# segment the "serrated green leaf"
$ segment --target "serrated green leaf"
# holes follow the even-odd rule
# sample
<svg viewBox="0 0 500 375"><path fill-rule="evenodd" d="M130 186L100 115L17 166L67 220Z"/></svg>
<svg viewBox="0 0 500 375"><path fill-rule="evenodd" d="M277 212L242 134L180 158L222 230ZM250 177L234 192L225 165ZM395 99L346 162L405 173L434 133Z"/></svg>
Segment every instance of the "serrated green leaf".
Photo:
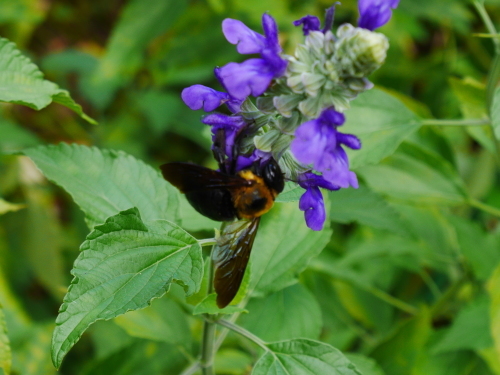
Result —
<svg viewBox="0 0 500 375"><path fill-rule="evenodd" d="M360 373L364 375L385 375L384 371L381 369L374 359L368 357L361 354L355 353L346 353L345 356L356 366Z"/></svg>
<svg viewBox="0 0 500 375"><path fill-rule="evenodd" d="M227 306L222 309L218 308L216 303L216 299L217 295L213 293L209 295L194 308L193 315L206 314L232 314L240 312L247 312L248 310L232 305Z"/></svg>
<svg viewBox="0 0 500 375"><path fill-rule="evenodd" d="M388 94L380 90L370 90L360 95L356 100L352 102L352 107L346 114L346 122L343 127L342 132L356 135L361 141L363 147L359 150L347 150L351 167L355 170L366 165L377 164L379 161L392 154L403 141L420 127L420 121L417 116L404 106L402 102Z"/></svg>
<svg viewBox="0 0 500 375"><path fill-rule="evenodd" d="M296 284L269 295L263 298L253 298L246 306L249 313L241 316L238 321L239 324L257 336L265 341L279 341L299 337L303 338L318 339L322 325L322 319L320 307L313 295L301 284Z"/></svg>
<svg viewBox="0 0 500 375"><path fill-rule="evenodd" d="M493 345L493 341L490 332L490 323L489 314L490 300L484 296L475 300L461 310L459 312L454 320L452 325L431 350L435 353L439 353L448 351L463 350L471 349L476 350L485 349Z"/></svg>
<svg viewBox="0 0 500 375"><path fill-rule="evenodd" d="M11 366L12 356L9 338L7 334L7 328L4 314L2 305L0 305L0 369L2 369L6 375L9 375Z"/></svg>
<svg viewBox="0 0 500 375"><path fill-rule="evenodd" d="M498 265L489 280L487 284L487 289L491 300L491 304L489 308L489 313L491 321L491 325L490 327L496 351L498 357L500 357L500 265Z"/></svg>
<svg viewBox="0 0 500 375"><path fill-rule="evenodd" d="M251 277L249 290L258 295L264 295L281 289L294 283L298 274L305 269L309 260L320 252L329 241L331 234L331 230L326 228L321 231L313 231L306 226L303 214L294 203L276 205L270 212L263 216L251 254Z"/></svg>
<svg viewBox="0 0 500 375"><path fill-rule="evenodd" d="M186 315L178 305L170 299L165 297L153 301L150 306L144 309L130 312L115 318L115 323L124 329L130 336L157 341L161 341L179 345L185 347L189 352L191 349L191 335Z"/></svg>
<svg viewBox="0 0 500 375"><path fill-rule="evenodd" d="M75 263L72 273L75 277L65 297L58 316L52 342L52 358L55 366L59 367L64 356L76 342L89 325L98 320L111 319L128 311L144 308L154 299L163 295L173 280L185 286L186 294L191 295L199 289L203 272L203 264L201 248L197 241L175 224L162 220L145 223L141 220L138 211L134 208L111 217L102 225L98 226L87 236L87 240L81 245L81 252Z"/></svg>
<svg viewBox="0 0 500 375"><path fill-rule="evenodd" d="M289 181L285 183L285 187L282 193L279 194L275 201L276 202L282 203L293 202L299 201L300 198L305 191L306 190L301 187L297 184L297 183Z"/></svg>
<svg viewBox="0 0 500 375"><path fill-rule="evenodd" d="M251 375L317 375L321 374L342 375L361 375L354 365L338 350L329 345L316 341L304 339L297 339L293 340L273 343L267 345L270 351L265 353L256 364Z"/></svg>
<svg viewBox="0 0 500 375"><path fill-rule="evenodd" d="M24 150L24 154L32 159L46 177L62 187L70 194L85 214L88 225L91 229L97 224L103 223L107 218L131 207L137 207L142 217L146 221L161 219L178 222L179 192L164 180L156 170L129 155L119 151L105 150L73 144L69 145L62 143L58 145L41 146Z"/></svg>
<svg viewBox="0 0 500 375"><path fill-rule="evenodd" d="M102 108L108 104L114 93L120 86L129 81L141 66L144 51L149 42L169 29L185 10L187 6L187 0L151 0L146 2L139 0L131 0L126 4L114 29L104 56L92 77L91 83L98 94L93 98L94 104Z"/></svg>
<svg viewBox="0 0 500 375"><path fill-rule="evenodd" d="M87 121L91 123L96 124L94 120L84 114L80 105L76 104L67 91L59 88L56 84L44 79L43 74L27 57L23 56L13 43L4 38L0 38L0 100L5 102L25 105L34 109L39 110L45 107L54 101L63 105L74 111Z"/></svg>

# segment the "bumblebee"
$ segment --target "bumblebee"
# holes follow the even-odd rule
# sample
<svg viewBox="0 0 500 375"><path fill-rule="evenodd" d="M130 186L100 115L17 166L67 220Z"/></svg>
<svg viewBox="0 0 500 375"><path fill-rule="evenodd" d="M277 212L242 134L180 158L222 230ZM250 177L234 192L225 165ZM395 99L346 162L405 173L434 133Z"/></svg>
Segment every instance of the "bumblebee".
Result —
<svg viewBox="0 0 500 375"><path fill-rule="evenodd" d="M238 172L234 174L224 173L190 163L167 163L160 167L164 178L186 195L187 200L199 213L215 221L229 222L223 228L212 256L215 268L214 283L214 288L217 294L217 305L222 308L228 305L234 298L242 281L259 224L261 216L270 210L277 195L284 190L284 180L282 172L274 159L270 161L262 165L258 162L253 164L250 168Z"/></svg>

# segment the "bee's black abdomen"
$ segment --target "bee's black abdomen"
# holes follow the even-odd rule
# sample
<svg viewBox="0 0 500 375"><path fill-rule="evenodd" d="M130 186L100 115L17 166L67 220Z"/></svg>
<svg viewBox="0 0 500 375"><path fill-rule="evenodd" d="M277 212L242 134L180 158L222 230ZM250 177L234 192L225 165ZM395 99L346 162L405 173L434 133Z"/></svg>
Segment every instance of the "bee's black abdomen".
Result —
<svg viewBox="0 0 500 375"><path fill-rule="evenodd" d="M236 217L236 211L233 204L231 194L227 189L214 189L212 190L199 190L186 193L186 197L192 206L201 214L215 221L233 221Z"/></svg>

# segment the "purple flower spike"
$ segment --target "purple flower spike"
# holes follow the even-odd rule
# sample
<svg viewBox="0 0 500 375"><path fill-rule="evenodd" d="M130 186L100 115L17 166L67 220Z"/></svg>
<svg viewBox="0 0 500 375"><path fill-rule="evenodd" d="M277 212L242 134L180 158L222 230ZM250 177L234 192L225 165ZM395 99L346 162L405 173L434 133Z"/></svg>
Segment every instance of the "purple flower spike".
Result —
<svg viewBox="0 0 500 375"><path fill-rule="evenodd" d="M320 29L320 21L317 17L309 15L305 16L300 19L293 22L294 26L298 26L302 25L303 33L306 37L308 35L310 31L319 31Z"/></svg>
<svg viewBox="0 0 500 375"><path fill-rule="evenodd" d="M281 48L278 39L278 31L276 23L270 15L264 13L262 21L265 36L257 33L251 30L241 22L233 19L227 19L223 21L223 32L229 42L237 45L237 51L243 54L260 53L261 57L247 60L241 64L235 63L230 63L218 69L216 74L219 78L221 83L227 90L230 96L239 100L244 100L248 95L258 96L265 92L273 79L282 76L286 69L287 61L280 57Z"/></svg>
<svg viewBox="0 0 500 375"><path fill-rule="evenodd" d="M380 27L387 23L390 19L392 15L392 9L395 9L399 5L399 0L359 0L358 5L360 16L360 18L358 22L358 26L372 31L379 27Z"/></svg>
<svg viewBox="0 0 500 375"><path fill-rule="evenodd" d="M355 174L349 170L349 164L347 155L342 147L344 145L353 149L358 149L362 146L358 138L353 135L341 133L337 131L337 127L343 124L345 120L344 115L335 111L332 107L323 111L319 118L306 122L299 126L295 133L295 138L291 144L291 150L299 162L306 164L312 164L315 170L322 172L325 179L329 182L339 187L346 188L350 186L357 187L357 179Z"/></svg>
<svg viewBox="0 0 500 375"><path fill-rule="evenodd" d="M233 157L233 151L236 137L239 132L246 124L245 120L240 116L230 116L218 113L214 113L206 116L202 119L202 123L206 124L211 126L213 136L212 140L215 146L216 142L221 145L221 149L227 157L231 161ZM223 133L223 139L217 139Z"/></svg>
<svg viewBox="0 0 500 375"><path fill-rule="evenodd" d="M301 197L299 201L299 209L303 211L307 225L310 229L318 231L322 230L326 219L326 214L323 197L319 187L325 188L331 190L337 190L340 188L332 184L325 180L323 177L310 172L306 172L300 176L298 182L300 186L306 189L306 191Z"/></svg>
<svg viewBox="0 0 500 375"><path fill-rule="evenodd" d="M209 112L214 110L222 104L230 99L229 95L226 93L217 91L208 87L201 85L197 84L184 89L181 94L182 99L189 108L193 110L198 110L203 108L204 111Z"/></svg>

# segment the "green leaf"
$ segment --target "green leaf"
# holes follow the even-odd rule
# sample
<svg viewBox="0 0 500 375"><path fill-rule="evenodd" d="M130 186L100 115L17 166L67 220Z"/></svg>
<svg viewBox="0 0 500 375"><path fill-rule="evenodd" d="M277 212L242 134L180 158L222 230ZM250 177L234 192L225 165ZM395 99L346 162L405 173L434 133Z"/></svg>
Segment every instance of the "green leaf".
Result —
<svg viewBox="0 0 500 375"><path fill-rule="evenodd" d="M364 375L385 375L384 371L380 368L376 361L368 357L361 354L355 353L346 353L345 356L356 366L360 373Z"/></svg>
<svg viewBox="0 0 500 375"><path fill-rule="evenodd" d="M6 153L18 150L22 148L30 146L34 146L40 143L36 136L25 129L21 127L15 123L1 117L0 118L0 133L2 136L0 140L0 152L6 152Z"/></svg>
<svg viewBox="0 0 500 375"><path fill-rule="evenodd" d="M265 341L278 341L300 337L314 339L318 339L322 325L322 319L320 307L314 296L301 284L296 284L262 298L252 298L246 307L249 313L241 316L237 323L242 326L257 336ZM268 313L272 310L272 314Z"/></svg>
<svg viewBox="0 0 500 375"><path fill-rule="evenodd" d="M500 140L500 88L498 87L497 87L494 94L492 106L491 111L491 117L492 125L496 139Z"/></svg>
<svg viewBox="0 0 500 375"><path fill-rule="evenodd" d="M16 204L10 203L1 198L0 199L0 215L4 214L8 212L13 212L17 211L26 207L24 204Z"/></svg>
<svg viewBox="0 0 500 375"><path fill-rule="evenodd" d="M12 357L9 338L7 334L7 328L4 314L2 306L0 304L0 369L2 369L6 375L10 374L10 372Z"/></svg>
<svg viewBox="0 0 500 375"><path fill-rule="evenodd" d="M75 103L66 90L61 89L54 83L43 79L43 73L27 57L23 56L13 43L4 38L0 38L0 100L5 102L25 105L34 109L39 110L47 106L53 101L63 105L74 111L87 121L96 125L95 121L83 113L81 106Z"/></svg>
<svg viewBox="0 0 500 375"><path fill-rule="evenodd" d="M281 289L294 283L298 274L305 269L309 260L320 252L329 241L331 234L331 230L326 228L321 231L313 231L306 226L303 214L294 203L275 205L271 211L263 216L251 255L251 277L249 290L256 295L264 295Z"/></svg>
<svg viewBox="0 0 500 375"><path fill-rule="evenodd" d="M417 146L407 144L404 149L396 153L379 165L373 166L365 166L357 171L363 177L368 186L379 193L403 200L420 203L437 204L461 204L467 202L467 195L462 182L453 167L442 157L430 151Z"/></svg>
<svg viewBox="0 0 500 375"><path fill-rule="evenodd" d="M449 79L450 85L454 94L457 98L460 104L460 109L464 118L473 119L487 118L486 97L485 85L469 77L463 79L453 78ZM495 153L496 151L489 127L490 126L472 126L466 127L467 133L475 139L479 143L489 151Z"/></svg>
<svg viewBox="0 0 500 375"><path fill-rule="evenodd" d="M383 342L373 351L371 355L380 365L387 375L395 375L408 374L412 373L412 369L419 363L419 359L428 340L431 333L431 318L429 309L420 309L421 313L411 319L407 320L402 324Z"/></svg>
<svg viewBox="0 0 500 375"><path fill-rule="evenodd" d="M401 215L397 212L389 205L384 197L379 194L372 191L364 185L360 185L358 189L342 189L335 191L329 193L331 202L330 219L336 222L345 223L349 223L354 221L369 226L386 230L400 234L408 234L407 223L402 219Z"/></svg>
<svg viewBox="0 0 500 375"><path fill-rule="evenodd" d="M177 222L178 218L179 192L164 180L157 171L131 156L119 151L103 150L74 144L70 145L62 143L58 145L41 146L24 150L24 154L32 159L45 176L66 190L85 213L87 222L90 228L104 222L107 218L131 207L137 207L145 221L161 219Z"/></svg>
<svg viewBox="0 0 500 375"><path fill-rule="evenodd" d="M370 90L360 95L356 100L352 102L352 108L346 114L346 123L343 127L342 132L347 133L354 134L359 137L362 143L362 148L359 150L347 150L351 167L355 170L363 166L371 164L376 164L381 160L394 153L398 146L403 141L420 127L420 121L417 116L404 106L402 102L390 95L380 90Z"/></svg>
<svg viewBox="0 0 500 375"><path fill-rule="evenodd" d="M224 348L217 351L215 355L215 366L216 374L235 375L239 375L244 374L251 366L253 362L252 357L248 354L239 350L229 348L225 349Z"/></svg>
<svg viewBox="0 0 500 375"><path fill-rule="evenodd" d="M305 190L296 183L294 182L289 181L285 183L285 187L282 193L279 194L275 201L276 202L282 203L293 202L299 201L300 198L305 191Z"/></svg>
<svg viewBox="0 0 500 375"><path fill-rule="evenodd" d="M164 297L153 301L150 306L144 309L130 312L115 318L115 323L124 329L130 336L175 344L183 346L190 351L191 349L191 335L186 315L178 305L173 300Z"/></svg>
<svg viewBox="0 0 500 375"><path fill-rule="evenodd" d="M74 278L65 297L58 316L52 342L52 358L55 366L59 367L64 356L77 341L84 331L97 320L111 319L128 311L144 308L154 299L163 295L173 280L185 287L187 295L191 295L199 289L203 272L203 265L201 249L197 241L179 227L165 220L160 220L144 223L141 219L137 210L133 208L109 218L105 224L98 226L87 236L87 240L81 245L81 251L72 271Z"/></svg>
<svg viewBox="0 0 500 375"><path fill-rule="evenodd" d="M216 299L217 295L213 293L208 296L194 308L193 315L206 314L232 314L240 312L248 312L248 309L239 308L238 306L230 305L227 306L222 309L218 308L216 303Z"/></svg>
<svg viewBox="0 0 500 375"><path fill-rule="evenodd" d="M267 345L270 351L266 352L259 360L252 371L252 375L317 375L321 374L342 375L361 375L354 365L338 350L326 344L312 340L302 339L293 340L273 343Z"/></svg>
<svg viewBox="0 0 500 375"><path fill-rule="evenodd" d="M490 331L490 323L489 314L490 300L484 296L475 300L461 310L459 312L454 320L452 325L432 349L434 353L439 353L448 351L465 350L469 349L476 350L485 349L492 346L493 342Z"/></svg>
<svg viewBox="0 0 500 375"><path fill-rule="evenodd" d="M179 16L184 12L187 6L187 0L152 0L145 2L141 0L131 0L126 4L114 29L105 53L91 79L96 95L93 100L94 104L102 108L107 105L117 89L129 81L141 66L144 52L150 41L170 29Z"/></svg>
<svg viewBox="0 0 500 375"><path fill-rule="evenodd" d="M491 300L491 304L489 310L491 325L490 327L496 351L498 357L500 357L500 265L498 265L492 275L487 284L487 289Z"/></svg>

